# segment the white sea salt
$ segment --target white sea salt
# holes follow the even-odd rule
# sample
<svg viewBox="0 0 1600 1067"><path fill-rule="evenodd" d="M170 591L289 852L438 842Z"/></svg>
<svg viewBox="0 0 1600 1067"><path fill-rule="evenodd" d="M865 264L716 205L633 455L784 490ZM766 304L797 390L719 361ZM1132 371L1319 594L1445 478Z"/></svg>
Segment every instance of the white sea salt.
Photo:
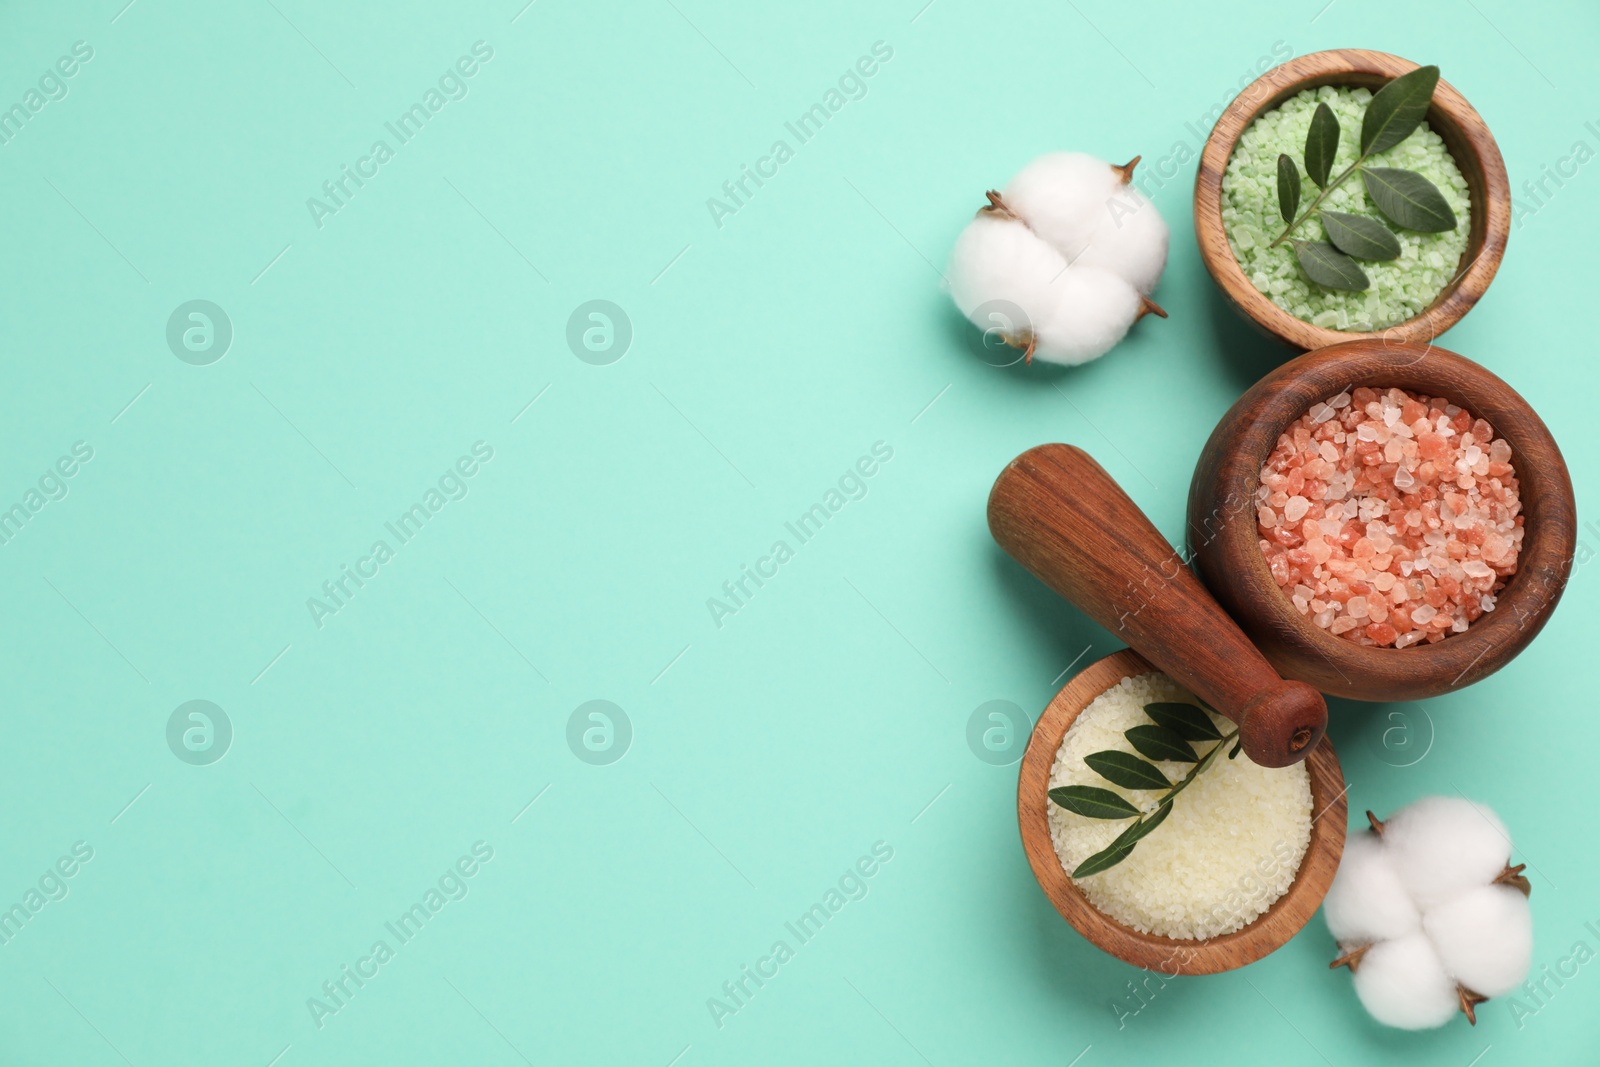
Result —
<svg viewBox="0 0 1600 1067"><path fill-rule="evenodd" d="M1261 768L1243 754L1230 761L1224 753L1179 795L1168 818L1117 865L1075 882L1095 907L1117 921L1138 931L1185 939L1209 938L1238 930L1263 914L1291 885L1309 844L1312 810L1309 775L1303 763L1280 769ZM1153 811L1163 791L1127 790L1103 780L1082 761L1087 754L1108 749L1132 751L1122 732L1150 721L1142 706L1156 701L1198 702L1161 672L1124 679L1089 703L1066 733L1051 772L1050 788L1077 783L1111 789L1145 811ZM1049 803L1049 825L1054 848L1066 872L1108 845L1129 825L1129 821L1089 819ZM1171 781L1182 779L1192 764L1155 761ZM1225 718L1211 717L1223 734L1234 728ZM1213 741L1194 745L1202 756Z"/></svg>

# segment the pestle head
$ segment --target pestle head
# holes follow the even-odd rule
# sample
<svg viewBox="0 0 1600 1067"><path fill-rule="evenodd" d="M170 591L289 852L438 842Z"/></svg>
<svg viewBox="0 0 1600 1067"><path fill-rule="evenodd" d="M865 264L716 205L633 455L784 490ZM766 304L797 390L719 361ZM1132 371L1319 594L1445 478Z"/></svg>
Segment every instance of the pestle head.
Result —
<svg viewBox="0 0 1600 1067"><path fill-rule="evenodd" d="M1244 752L1258 765L1266 767L1285 767L1305 759L1322 738L1327 722L1327 708L1322 694L1309 685L1296 681L1282 681L1276 685L1261 690L1245 705L1239 720Z"/></svg>

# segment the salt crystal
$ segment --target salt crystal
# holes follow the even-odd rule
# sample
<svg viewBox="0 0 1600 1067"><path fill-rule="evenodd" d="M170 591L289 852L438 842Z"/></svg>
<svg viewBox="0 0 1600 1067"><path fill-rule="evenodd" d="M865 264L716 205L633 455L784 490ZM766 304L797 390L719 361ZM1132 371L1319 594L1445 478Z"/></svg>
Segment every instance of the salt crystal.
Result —
<svg viewBox="0 0 1600 1067"><path fill-rule="evenodd" d="M1145 839L1127 859L1107 871L1076 881L1076 887L1094 907L1123 925L1193 945L1248 925L1275 903L1294 881L1312 834L1312 796L1305 764L1269 771L1241 759L1216 761L1188 793L1176 802L1160 831ZM1106 784L1084 761L1085 755L1111 748L1126 751L1125 730L1149 719L1143 709L1151 702L1190 702L1195 699L1160 672L1127 677L1101 694L1077 716L1054 755L1048 786ZM1050 803L1049 832L1061 871L1069 872L1126 828L1126 824L1087 818ZM1154 808L1153 793L1133 793L1134 803ZM1212 832L1222 828L1245 828L1243 833Z"/></svg>
<svg viewBox="0 0 1600 1067"><path fill-rule="evenodd" d="M1483 420L1464 417L1460 408L1441 398L1416 397L1400 389L1363 387L1320 402L1281 435L1262 471L1257 516L1262 547L1278 583L1312 622L1357 644L1402 648L1459 632L1478 614L1492 609L1495 593L1515 570L1525 537L1511 447ZM1304 540L1295 563L1279 540L1286 530Z"/></svg>

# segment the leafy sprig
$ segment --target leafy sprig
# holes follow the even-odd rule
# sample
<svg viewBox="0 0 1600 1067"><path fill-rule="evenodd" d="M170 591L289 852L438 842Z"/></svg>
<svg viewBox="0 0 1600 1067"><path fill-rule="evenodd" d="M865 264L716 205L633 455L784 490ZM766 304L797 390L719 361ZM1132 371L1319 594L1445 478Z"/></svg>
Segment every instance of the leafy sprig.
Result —
<svg viewBox="0 0 1600 1067"><path fill-rule="evenodd" d="M1356 260L1385 261L1399 258L1402 249L1395 235L1375 219L1322 208L1323 202L1333 190L1359 171L1368 197L1382 215L1399 228L1429 233L1450 231L1456 227L1456 216L1437 187L1420 175L1403 169L1367 166L1367 159L1399 144L1423 121L1439 78L1438 66L1424 66L1389 81L1374 95L1363 117L1358 158L1335 177L1329 178L1341 135L1338 119L1326 103L1319 103L1310 122L1304 153L1305 171L1321 191L1300 214L1301 178L1296 162L1286 154L1279 154L1277 179L1279 211L1287 226L1269 247L1291 241L1299 264L1312 281L1327 288L1354 291L1367 290L1371 281ZM1327 241L1316 241L1290 236L1314 214L1321 218Z"/></svg>
<svg viewBox="0 0 1600 1067"><path fill-rule="evenodd" d="M1147 759L1189 763L1193 765L1181 780L1172 783L1159 767L1126 751L1106 750L1085 755L1084 763L1107 781L1127 789L1166 791L1149 815L1116 792L1098 786L1068 785L1049 790L1049 799L1066 810L1094 819L1136 819L1109 846L1082 861L1071 874L1079 879L1110 868L1129 856L1137 843L1160 825L1171 812L1173 799L1207 768L1231 740L1235 744L1228 758L1237 757L1240 747L1237 727L1224 736L1201 707L1181 702L1157 702L1144 705L1145 714L1153 721L1123 731L1131 746ZM1191 743L1216 742L1203 756L1196 752Z"/></svg>

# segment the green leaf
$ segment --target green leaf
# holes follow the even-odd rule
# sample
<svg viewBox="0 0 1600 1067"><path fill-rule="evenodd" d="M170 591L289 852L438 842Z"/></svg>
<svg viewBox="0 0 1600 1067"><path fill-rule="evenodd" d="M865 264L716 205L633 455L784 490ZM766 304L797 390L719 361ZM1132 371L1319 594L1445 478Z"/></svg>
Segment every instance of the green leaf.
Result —
<svg viewBox="0 0 1600 1067"><path fill-rule="evenodd" d="M1107 750L1087 755L1083 760L1089 767L1114 784L1133 789L1169 789L1172 784L1157 767L1129 753L1115 750Z"/></svg>
<svg viewBox="0 0 1600 1067"><path fill-rule="evenodd" d="M1403 141L1425 117L1440 73L1438 66L1422 67L1394 79L1382 87L1373 97L1364 115L1360 139L1361 151L1364 156L1391 148Z"/></svg>
<svg viewBox="0 0 1600 1067"><path fill-rule="evenodd" d="M1172 802L1168 801L1160 806L1155 812L1130 826L1112 842L1112 847L1123 847L1131 850L1132 846L1151 832L1165 820L1172 810Z"/></svg>
<svg viewBox="0 0 1600 1067"><path fill-rule="evenodd" d="M1309 128L1306 142L1304 160L1307 173L1317 186L1326 188L1339 144L1340 128L1337 118L1325 102L1319 104L1314 113Z"/></svg>
<svg viewBox="0 0 1600 1067"><path fill-rule="evenodd" d="M1357 259L1383 261L1397 259L1401 253L1401 245L1392 232L1376 219L1323 209L1320 215L1330 242L1341 251Z"/></svg>
<svg viewBox="0 0 1600 1067"><path fill-rule="evenodd" d="M1145 724L1128 729L1124 734L1136 751L1150 759L1189 762L1198 762L1198 757L1185 739L1173 730L1157 724Z"/></svg>
<svg viewBox="0 0 1600 1067"><path fill-rule="evenodd" d="M1121 796L1104 788L1082 785L1070 785L1051 789L1048 793L1050 800L1067 810L1090 818L1103 819L1122 819L1139 816L1140 810Z"/></svg>
<svg viewBox="0 0 1600 1067"><path fill-rule="evenodd" d="M1295 241L1294 245L1296 256L1303 270L1312 281L1327 288L1351 291L1360 291L1369 288L1370 281L1355 261L1329 244L1323 242Z"/></svg>
<svg viewBox="0 0 1600 1067"><path fill-rule="evenodd" d="M1145 705L1143 710L1154 722L1171 730L1186 740L1191 741L1220 740L1222 736L1204 710L1192 704L1181 702L1157 702Z"/></svg>
<svg viewBox="0 0 1600 1067"><path fill-rule="evenodd" d="M1091 856L1078 865L1071 874L1075 878L1083 878L1100 872L1118 864L1131 853L1133 848L1113 845Z"/></svg>
<svg viewBox="0 0 1600 1067"><path fill-rule="evenodd" d="M1293 222L1299 204L1301 192L1301 184L1298 170L1292 158L1285 154L1280 153L1278 157L1278 166L1277 181L1280 213L1286 223Z"/></svg>
<svg viewBox="0 0 1600 1067"><path fill-rule="evenodd" d="M1097 873L1119 863L1130 855L1135 845L1163 822L1172 810L1172 802L1162 805L1151 815L1127 828L1106 848L1083 861L1073 872L1073 877L1080 878Z"/></svg>
<svg viewBox="0 0 1600 1067"><path fill-rule="evenodd" d="M1429 180L1413 172L1394 168L1363 168L1362 175L1367 194L1383 214L1399 227L1429 233L1452 231L1456 226L1456 217L1441 193Z"/></svg>

